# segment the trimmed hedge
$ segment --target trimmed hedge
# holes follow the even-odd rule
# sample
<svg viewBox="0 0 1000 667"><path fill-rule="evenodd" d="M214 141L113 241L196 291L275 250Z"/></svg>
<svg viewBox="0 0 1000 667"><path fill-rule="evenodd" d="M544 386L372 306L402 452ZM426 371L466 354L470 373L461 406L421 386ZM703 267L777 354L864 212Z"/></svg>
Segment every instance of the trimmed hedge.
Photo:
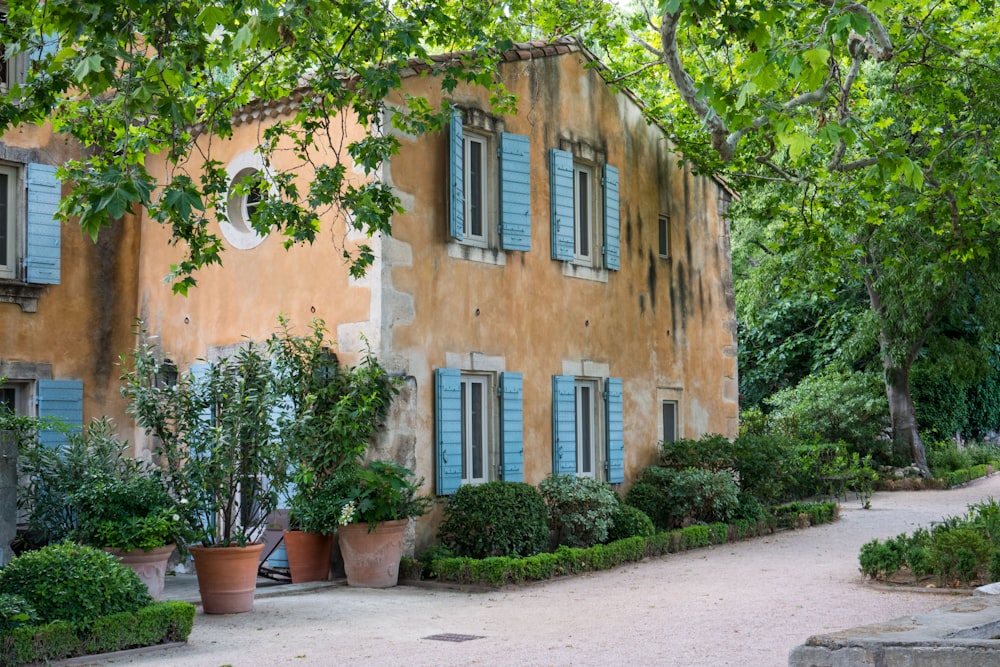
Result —
<svg viewBox="0 0 1000 667"><path fill-rule="evenodd" d="M832 522L839 514L836 502L820 503L797 503L781 506L783 518L769 521L740 520L731 524L719 523L694 525L670 531L659 532L649 536L636 536L586 548L559 547L554 553L541 553L524 558L502 556L479 559L463 557L452 557L433 559L428 568L429 577L443 581L466 585L484 585L496 587L533 581L547 580L557 576L610 569L625 563L639 561L645 558L739 540L771 533L777 525L793 528L803 525L800 516L807 516L809 525Z"/></svg>
<svg viewBox="0 0 1000 667"><path fill-rule="evenodd" d="M942 477L949 488L963 484L989 475L1000 466L1000 461L991 464L983 464L975 465L969 468L961 469L948 472Z"/></svg>
<svg viewBox="0 0 1000 667"><path fill-rule="evenodd" d="M189 603L178 601L156 602L133 612L123 612L94 619L87 623L74 623L59 621L40 626L21 626L0 637L0 664L7 665L36 663L174 642L186 641L193 627L195 607Z"/></svg>

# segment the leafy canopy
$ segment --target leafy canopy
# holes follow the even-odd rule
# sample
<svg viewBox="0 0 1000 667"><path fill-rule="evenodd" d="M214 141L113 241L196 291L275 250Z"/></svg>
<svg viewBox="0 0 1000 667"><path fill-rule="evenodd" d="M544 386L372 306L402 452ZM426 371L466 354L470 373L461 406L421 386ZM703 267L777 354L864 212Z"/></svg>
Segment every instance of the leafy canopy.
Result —
<svg viewBox="0 0 1000 667"><path fill-rule="evenodd" d="M432 72L446 91L463 81L489 86L501 106L505 99L493 76L494 52L487 47L505 47L487 33L500 25L491 6L436 0L398 2L362 0L220 0L150 3L137 0L11 0L1 33L8 57L27 54L31 61L27 83L11 86L0 99L0 127L51 120L55 129L76 139L84 151L60 169L61 178L75 185L59 209L63 219L75 217L91 237L128 213L145 209L151 219L171 230L171 243L183 248L183 258L170 268L174 291L183 293L196 284L194 273L201 267L221 263L222 242L209 223L224 211L229 182L217 155L220 142L230 137L241 112L258 113L265 102L287 100L290 117L259 129L259 148L270 188L250 221L256 232L280 231L287 246L316 240L325 211L345 211L350 226L370 236L390 231L390 217L400 209L399 200L379 177L380 166L399 147L387 121L386 100L413 63L432 64L431 55L465 47L462 57L435 61ZM391 127L415 134L435 129L447 118L448 108L432 108L425 99L409 98L391 114ZM353 276L361 275L374 258L369 245L342 249ZM364 126L363 136L345 139L343 128L355 121ZM155 155L166 161L164 171L148 158ZM279 154L284 168L270 168ZM248 181L235 185L246 190L256 184Z"/></svg>

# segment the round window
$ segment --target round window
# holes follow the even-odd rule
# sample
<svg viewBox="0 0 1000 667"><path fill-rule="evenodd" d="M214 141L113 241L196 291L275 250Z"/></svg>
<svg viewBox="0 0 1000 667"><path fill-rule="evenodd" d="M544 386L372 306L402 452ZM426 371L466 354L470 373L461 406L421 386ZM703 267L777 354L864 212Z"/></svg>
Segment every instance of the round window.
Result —
<svg viewBox="0 0 1000 667"><path fill-rule="evenodd" d="M253 227L252 222L254 214L262 200L267 196L268 184L261 158L254 152L247 152L234 159L227 169L229 180L229 191L226 203L226 218L220 221L221 230L228 243L239 249L250 249L260 244L266 236L258 233Z"/></svg>

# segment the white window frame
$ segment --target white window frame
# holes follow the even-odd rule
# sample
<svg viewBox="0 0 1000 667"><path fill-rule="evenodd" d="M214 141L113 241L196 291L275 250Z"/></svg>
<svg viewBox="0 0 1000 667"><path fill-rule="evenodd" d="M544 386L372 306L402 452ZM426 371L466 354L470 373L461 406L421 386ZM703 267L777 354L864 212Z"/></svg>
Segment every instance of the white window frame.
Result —
<svg viewBox="0 0 1000 667"><path fill-rule="evenodd" d="M462 241L469 245L485 248L490 247L491 237L495 239L496 217L494 202L496 194L489 186L490 163L489 140L483 135L467 132L463 130L464 156L464 204L465 222ZM478 221L474 212L472 193L478 184L480 196ZM479 151L479 161L473 159L473 150L478 147ZM479 223L479 233L473 232L474 221ZM478 179L472 169L478 163Z"/></svg>
<svg viewBox="0 0 1000 667"><path fill-rule="evenodd" d="M7 200L5 225L6 247L6 262L0 265L0 279L7 280L18 280L23 247L23 219L20 212L24 205L23 191L17 186L21 181L20 168L7 164L0 164L0 173L7 175L7 183L6 194ZM23 192L21 196L17 196L19 192Z"/></svg>
<svg viewBox="0 0 1000 667"><path fill-rule="evenodd" d="M576 448L577 476L597 478L599 469L597 462L597 457L600 423L598 406L601 399L599 383L592 379L575 378L574 382L576 430ZM589 460L589 469L585 469L585 460Z"/></svg>
<svg viewBox="0 0 1000 667"><path fill-rule="evenodd" d="M595 194L597 190L594 174L594 169L589 165L574 162L574 262L578 264L591 267L595 265L595 242L598 236L596 223L597 217L597 211Z"/></svg>
<svg viewBox="0 0 1000 667"><path fill-rule="evenodd" d="M493 448L492 425L495 418L495 411L491 397L496 393L492 391L492 378L488 375L462 373L460 381L461 390L462 452L462 485L471 484L481 484L491 480L493 469ZM473 387L480 387L480 417L477 429L473 419L475 408ZM477 446L481 457L481 470L479 475L474 474L473 465ZM478 431L479 443L474 441Z"/></svg>

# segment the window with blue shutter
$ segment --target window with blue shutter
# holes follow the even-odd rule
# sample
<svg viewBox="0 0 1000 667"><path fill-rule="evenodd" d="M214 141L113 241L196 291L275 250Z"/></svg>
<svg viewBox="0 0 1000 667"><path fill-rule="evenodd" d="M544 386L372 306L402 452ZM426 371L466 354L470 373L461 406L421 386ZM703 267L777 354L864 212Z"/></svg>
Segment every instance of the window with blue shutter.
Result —
<svg viewBox="0 0 1000 667"><path fill-rule="evenodd" d="M606 382L605 395L606 419L606 462L607 482L612 483L620 483L624 481L624 439L623 416L623 382L621 378L608 378Z"/></svg>
<svg viewBox="0 0 1000 667"><path fill-rule="evenodd" d="M619 176L617 168L607 164L604 166L603 193L604 243L604 266L610 270L620 270L620 211L619 188Z"/></svg>
<svg viewBox="0 0 1000 667"><path fill-rule="evenodd" d="M37 413L39 418L57 419L72 432L80 432L83 424L83 382L78 380L39 380L37 386ZM58 429L41 429L38 435L39 441L42 445L50 447L63 447L67 442L66 431Z"/></svg>
<svg viewBox="0 0 1000 667"><path fill-rule="evenodd" d="M573 157L571 153L556 149L550 149L550 189L551 211L551 255L553 259L564 261L574 261L574 178Z"/></svg>
<svg viewBox="0 0 1000 667"><path fill-rule="evenodd" d="M501 477L504 481L517 482L524 482L523 467L523 381L521 373L503 372L500 376L500 406L501 418L500 422L501 444Z"/></svg>
<svg viewBox="0 0 1000 667"><path fill-rule="evenodd" d="M26 179L27 189L27 238L25 262L27 283L60 284L60 225L55 216L61 196L61 184L55 175L56 167L35 163L29 163L27 167Z"/></svg>
<svg viewBox="0 0 1000 667"><path fill-rule="evenodd" d="M462 475L462 416L461 393L461 374L459 370L451 369L435 369L435 425L436 491L437 495L450 495L456 492L461 485Z"/></svg>
<svg viewBox="0 0 1000 667"><path fill-rule="evenodd" d="M575 393L575 378L571 376L553 376L552 391L553 402L552 406L553 428L553 474L566 474L575 475L577 470L576 453L577 444L576 440Z"/></svg>
<svg viewBox="0 0 1000 667"><path fill-rule="evenodd" d="M449 220L449 234L451 238L458 240L463 239L465 202L464 187L465 176L464 161L464 144L462 118L461 113L456 113L451 117L449 136L449 171L450 193Z"/></svg>
<svg viewBox="0 0 1000 667"><path fill-rule="evenodd" d="M500 227L501 247L506 250L530 251L530 139L526 136L504 133L501 136L500 165L501 190L500 197Z"/></svg>

